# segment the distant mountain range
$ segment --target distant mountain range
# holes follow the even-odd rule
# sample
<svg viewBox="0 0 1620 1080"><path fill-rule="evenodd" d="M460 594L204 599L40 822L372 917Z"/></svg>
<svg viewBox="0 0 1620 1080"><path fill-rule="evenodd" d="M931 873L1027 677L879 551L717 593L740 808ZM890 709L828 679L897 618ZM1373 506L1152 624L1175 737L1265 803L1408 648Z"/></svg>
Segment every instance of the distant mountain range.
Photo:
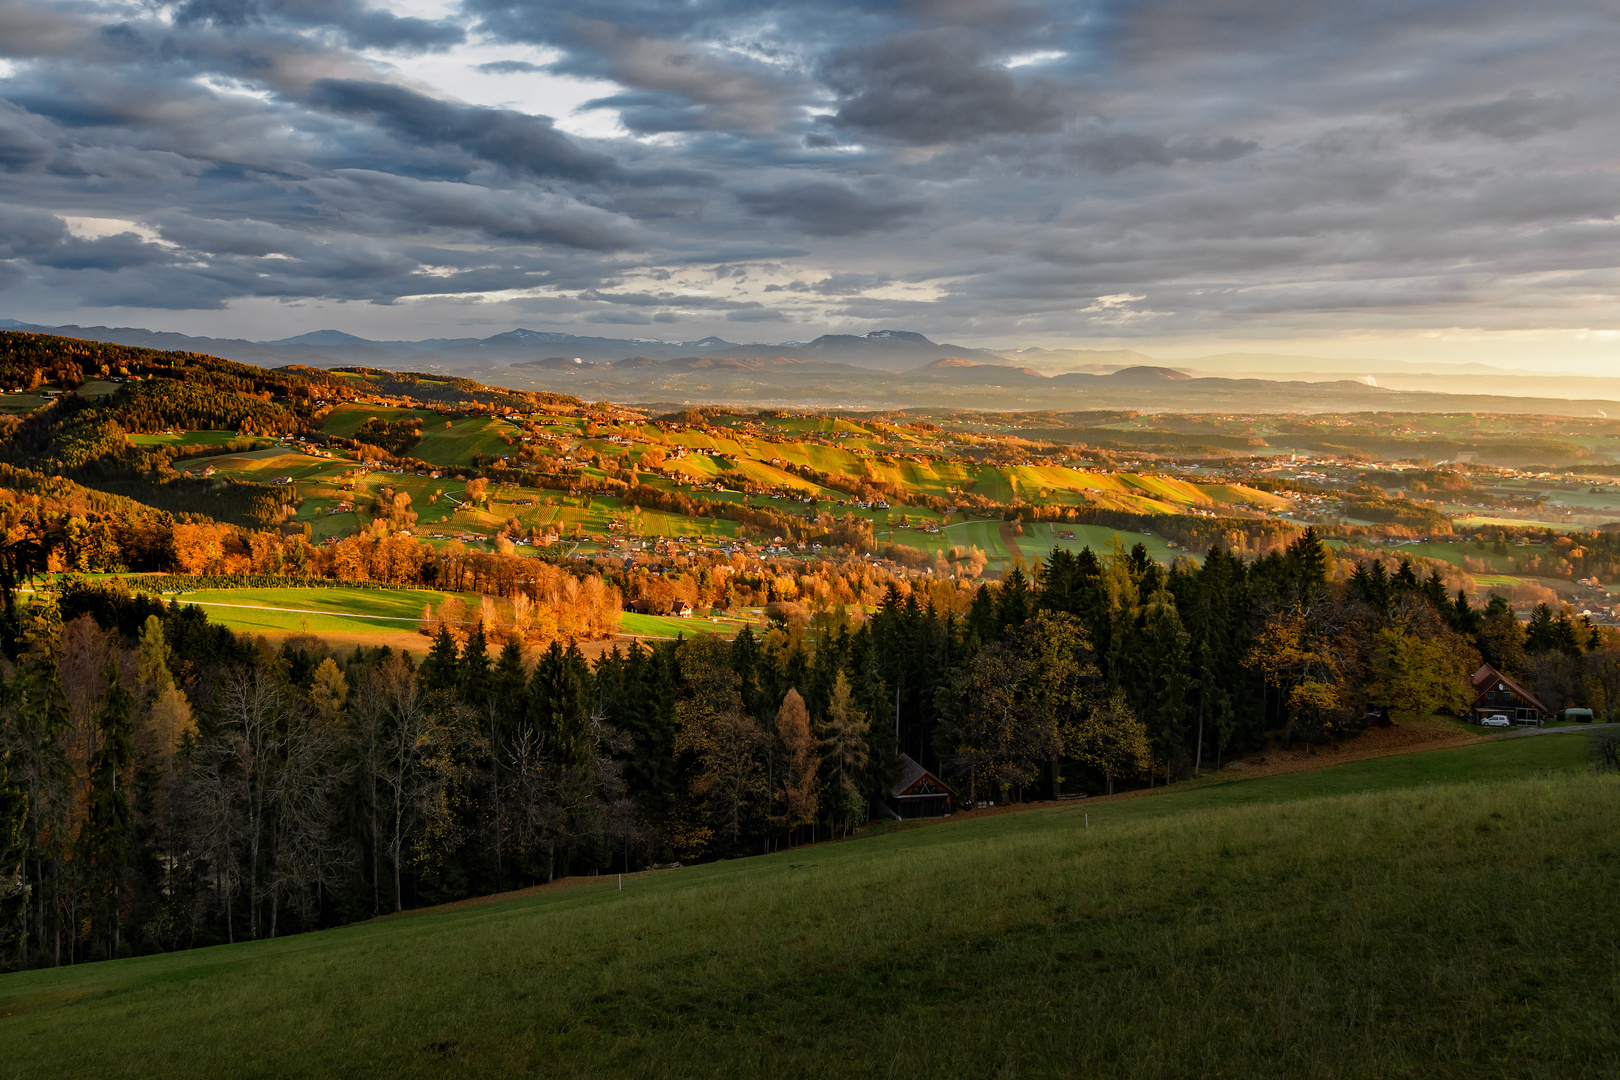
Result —
<svg viewBox="0 0 1620 1080"><path fill-rule="evenodd" d="M969 359L1000 364L1004 359L994 351L933 342L919 333L883 329L863 336L831 334L806 342L738 344L714 336L694 341L602 338L521 328L484 338L446 338L411 341L374 341L331 329L270 341L199 337L127 327L44 326L0 319L0 328L61 335L141 347L201 352L261 365L298 363L324 367L365 365L389 367L430 365L452 367L524 363L539 360L610 362L635 357L662 360L695 357L738 359L793 359L852 365L864 369L903 370L947 358Z"/></svg>
<svg viewBox="0 0 1620 1080"><path fill-rule="evenodd" d="M1597 414L1620 397L1620 379L1539 375L1476 364L1446 365L1229 352L1168 362L1134 350L986 349L937 342L910 330L879 330L863 335L827 334L806 342L740 344L712 336L693 341L606 338L520 328L488 337L382 341L327 329L271 341L203 337L126 327L46 326L0 319L0 327L143 347L199 352L262 366L369 367L457 374L491 384L640 402L875 407L934 405L1007 409L1077 407L1201 410L1384 409L1537 411L1552 398L1569 403L1558 411Z"/></svg>

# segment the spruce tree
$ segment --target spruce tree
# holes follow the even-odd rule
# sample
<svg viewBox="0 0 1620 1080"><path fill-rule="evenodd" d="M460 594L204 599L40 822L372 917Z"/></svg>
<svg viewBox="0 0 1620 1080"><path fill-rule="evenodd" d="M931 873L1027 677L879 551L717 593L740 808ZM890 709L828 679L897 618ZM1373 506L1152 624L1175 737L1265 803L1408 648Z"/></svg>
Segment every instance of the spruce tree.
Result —
<svg viewBox="0 0 1620 1080"><path fill-rule="evenodd" d="M584 664L575 648L565 652L559 643L554 642L537 663L528 683L527 694L527 713L530 722L541 736L554 761L567 766L582 766L588 761L590 753L589 724L585 682L579 669Z"/></svg>
<svg viewBox="0 0 1620 1080"><path fill-rule="evenodd" d="M1173 604L1162 594L1149 606L1141 638L1143 650L1142 669L1148 680L1145 709L1142 716L1152 740L1163 756L1166 782L1170 779L1170 761L1176 749L1181 746L1186 734L1188 693L1193 683L1188 670L1188 649L1190 637L1183 627Z"/></svg>
<svg viewBox="0 0 1620 1080"><path fill-rule="evenodd" d="M458 663L456 686L457 694L464 703L480 709L488 699L491 684L490 663L488 655L488 644L483 623L480 619L469 634Z"/></svg>
<svg viewBox="0 0 1620 1080"><path fill-rule="evenodd" d="M502 734L509 735L522 720L527 677L524 667L521 644L515 635L509 637L503 646L492 675L492 697L501 721Z"/></svg>
<svg viewBox="0 0 1620 1080"><path fill-rule="evenodd" d="M25 827L29 816L29 801L25 790L8 782L10 752L0 752L0 949L7 948L22 935L30 891L23 872L29 846Z"/></svg>
<svg viewBox="0 0 1620 1080"><path fill-rule="evenodd" d="M1315 531L1314 527L1307 527L1304 532L1289 545L1285 553L1284 560L1295 596L1302 602L1309 603L1321 596L1326 587L1331 557Z"/></svg>
<svg viewBox="0 0 1620 1080"><path fill-rule="evenodd" d="M124 897L131 817L128 787L133 760L133 697L123 686L116 655L107 672L109 684L98 702L98 722L101 746L89 761L88 811L79 834L80 855L89 869L89 902L92 945L105 947L108 958L116 955L119 944L119 919Z"/></svg>
<svg viewBox="0 0 1620 1080"><path fill-rule="evenodd" d="M1552 608L1544 601L1535 607L1525 631L1525 648L1527 652L1537 653L1550 651L1558 647L1559 643Z"/></svg>
<svg viewBox="0 0 1620 1080"><path fill-rule="evenodd" d="M1027 621L1032 613L1032 598L1026 577L1019 566L1014 566L1004 577L999 588L996 603L996 632L998 637L1005 637L1009 631L1021 626Z"/></svg>
<svg viewBox="0 0 1620 1080"><path fill-rule="evenodd" d="M455 689L459 671L459 659L456 644L447 626L441 625L427 656L423 661L417 677L422 688L429 691Z"/></svg>

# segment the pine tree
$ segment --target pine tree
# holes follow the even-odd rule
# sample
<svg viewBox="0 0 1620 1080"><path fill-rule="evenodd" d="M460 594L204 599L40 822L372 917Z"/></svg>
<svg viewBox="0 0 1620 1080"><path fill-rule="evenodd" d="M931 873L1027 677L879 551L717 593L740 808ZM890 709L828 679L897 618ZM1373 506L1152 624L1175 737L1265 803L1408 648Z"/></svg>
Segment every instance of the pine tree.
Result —
<svg viewBox="0 0 1620 1080"><path fill-rule="evenodd" d="M558 764L576 767L584 765L590 756L589 721L585 682L580 670L584 666L583 659L574 647L566 651L554 641L540 659L530 677L527 689L527 716Z"/></svg>
<svg viewBox="0 0 1620 1080"><path fill-rule="evenodd" d="M1187 717L1187 697L1192 684L1188 669L1188 649L1190 637L1183 627L1173 604L1166 595L1161 594L1148 609L1142 642L1144 650L1142 667L1149 681L1143 717L1151 737L1163 756L1166 782L1170 780L1170 760L1185 738Z"/></svg>
<svg viewBox="0 0 1620 1080"><path fill-rule="evenodd" d="M1471 606L1466 591L1459 589L1450 609L1448 617L1453 629L1462 634L1471 635L1477 634L1483 622L1483 615Z"/></svg>
<svg viewBox="0 0 1620 1080"><path fill-rule="evenodd" d="M29 846L25 827L29 816L29 801L26 791L8 781L10 753L0 753L0 949L6 949L22 935L31 890L23 872Z"/></svg>
<svg viewBox="0 0 1620 1080"><path fill-rule="evenodd" d="M89 901L92 944L103 946L109 957L116 955L119 945L120 915L124 900L131 816L128 786L133 760L132 695L123 687L116 655L107 670L108 684L97 705L101 747L89 761L88 811L79 834L79 852L89 869Z"/></svg>
<svg viewBox="0 0 1620 1080"><path fill-rule="evenodd" d="M507 638L495 665L491 680L492 700L501 723L501 735L510 735L522 721L525 708L524 699L527 681L521 644L515 635Z"/></svg>
<svg viewBox="0 0 1620 1080"><path fill-rule="evenodd" d="M1406 591L1416 590L1419 585L1414 567L1409 558L1403 557L1391 579L1392 586L1399 590Z"/></svg>
<svg viewBox="0 0 1620 1080"><path fill-rule="evenodd" d="M1031 615L1033 604L1027 579L1022 570L1016 564L1003 578L998 591L996 601L996 635L1002 638L1011 630L1023 625Z"/></svg>
<svg viewBox="0 0 1620 1080"><path fill-rule="evenodd" d="M1084 586L1079 559L1075 554L1063 548L1053 547L1048 555L1036 604L1043 610L1070 614L1078 616L1083 614Z"/></svg>
<svg viewBox="0 0 1620 1080"><path fill-rule="evenodd" d="M480 620L469 634L459 659L456 683L457 694L464 703L475 708L481 708L488 699L491 685L490 663L488 655L488 643L483 622Z"/></svg>
<svg viewBox="0 0 1620 1080"><path fill-rule="evenodd" d="M1284 558L1287 573L1290 578L1294 595L1307 604L1322 595L1326 587L1331 560L1331 556L1313 528L1309 527L1287 547Z"/></svg>
<svg viewBox="0 0 1620 1080"><path fill-rule="evenodd" d="M1559 643L1552 609L1546 602L1537 604L1525 629L1525 651L1532 653L1546 652L1557 648Z"/></svg>
<svg viewBox="0 0 1620 1080"><path fill-rule="evenodd" d="M1582 651L1580 638L1577 634L1576 627L1567 610L1561 611L1552 628L1552 639L1554 648L1568 657L1578 657Z"/></svg>
<svg viewBox="0 0 1620 1080"><path fill-rule="evenodd" d="M649 650L634 643L623 662L622 678L616 687L604 682L602 666L598 666L597 681L611 724L631 740L623 775L629 792L651 818L661 820L666 815L679 780L675 744L677 725L674 645L667 642Z"/></svg>
<svg viewBox="0 0 1620 1080"><path fill-rule="evenodd" d="M422 688L429 691L452 690L456 687L459 671L459 659L457 647L447 625L441 624L433 643L418 672L418 678Z"/></svg>

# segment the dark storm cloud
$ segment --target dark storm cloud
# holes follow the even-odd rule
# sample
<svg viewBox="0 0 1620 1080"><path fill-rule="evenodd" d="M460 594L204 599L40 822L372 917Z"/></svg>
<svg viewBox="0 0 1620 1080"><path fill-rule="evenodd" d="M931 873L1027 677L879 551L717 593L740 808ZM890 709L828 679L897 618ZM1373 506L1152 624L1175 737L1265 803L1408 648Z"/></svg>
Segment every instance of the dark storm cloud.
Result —
<svg viewBox="0 0 1620 1080"><path fill-rule="evenodd" d="M512 74L525 73L534 74L543 72L547 70L546 66L525 61L511 60L486 62L478 65L476 70L490 74Z"/></svg>
<svg viewBox="0 0 1620 1080"><path fill-rule="evenodd" d="M180 27L201 23L230 28L280 24L300 28L329 28L341 31L352 47L415 51L442 49L465 41L465 30L457 24L398 15L349 0L186 0L174 8L174 20Z"/></svg>
<svg viewBox="0 0 1620 1080"><path fill-rule="evenodd" d="M782 126L797 81L756 61L718 57L711 51L598 20L583 20L573 25L573 36L581 49L553 67L556 71L610 78L629 88L630 92L598 99L592 106L621 108L624 124L633 131L740 130L763 135Z"/></svg>
<svg viewBox="0 0 1620 1080"><path fill-rule="evenodd" d="M1573 101L1560 97L1539 97L1527 91L1519 91L1499 99L1452 107L1431 118L1424 126L1430 133L1443 138L1477 135L1511 141L1518 141L1549 133L1567 130L1579 121L1580 113Z"/></svg>
<svg viewBox="0 0 1620 1080"><path fill-rule="evenodd" d="M845 236L898 227L923 209L923 202L914 198L898 197L886 192L865 190L849 184L815 180L793 180L762 189L738 192L738 201L750 211L761 216L784 219L811 235L829 237Z"/></svg>
<svg viewBox="0 0 1620 1080"><path fill-rule="evenodd" d="M65 225L58 217L25 208L0 205L0 257L10 258L31 257L59 247L68 235Z"/></svg>
<svg viewBox="0 0 1620 1080"><path fill-rule="evenodd" d="M1319 0L829 0L825 2L600 0L589 5L467 0L455 17L427 18L366 0L189 0L164 8L101 0L0 2L0 315L119 306L212 310L249 300L338 300L468 313L477 297L506 296L560 325L680 323L694 337L735 322L793 322L783 337L898 324L943 334L1289 333L1321 327L1620 327L1620 186L1615 183L1618 24L1597 0L1527 6L1502 0L1336 3ZM547 106L544 87L581 78L594 81Z"/></svg>
<svg viewBox="0 0 1620 1080"><path fill-rule="evenodd" d="M1043 133L1059 129L1066 113L1066 94L1045 80L1022 85L1007 71L992 65L986 42L967 29L952 27L902 34L871 46L839 50L824 67L827 84L839 95L840 105L832 120L840 125L910 143L927 144L969 139L982 134Z"/></svg>
<svg viewBox="0 0 1620 1080"><path fill-rule="evenodd" d="M496 109L460 106L387 83L347 79L320 79L310 85L305 96L308 103L339 114L369 120L387 132L405 140L427 146L454 145L491 163L528 176L595 180L615 172L615 164L609 156L581 149L575 141L557 131L551 119Z"/></svg>
<svg viewBox="0 0 1620 1080"><path fill-rule="evenodd" d="M840 273L812 282L797 280L784 284L771 284L764 289L765 293L778 292L812 293L828 296L858 295L866 291L886 285L893 281L893 275L886 273Z"/></svg>

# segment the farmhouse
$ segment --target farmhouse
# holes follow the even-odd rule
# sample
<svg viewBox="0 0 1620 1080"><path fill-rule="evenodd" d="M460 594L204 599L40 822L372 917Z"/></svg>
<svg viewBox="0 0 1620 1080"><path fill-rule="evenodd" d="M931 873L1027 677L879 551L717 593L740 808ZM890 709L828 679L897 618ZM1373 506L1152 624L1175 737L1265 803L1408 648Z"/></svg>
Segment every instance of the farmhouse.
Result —
<svg viewBox="0 0 1620 1080"><path fill-rule="evenodd" d="M1476 696L1468 715L1476 723L1485 718L1500 714L1505 715L1515 723L1540 725L1548 711L1539 699L1489 664L1484 664L1476 671L1471 681Z"/></svg>
<svg viewBox="0 0 1620 1080"><path fill-rule="evenodd" d="M900 754L901 774L890 790L890 801L896 813L903 819L942 816L951 813L956 793L942 780L905 753Z"/></svg>

